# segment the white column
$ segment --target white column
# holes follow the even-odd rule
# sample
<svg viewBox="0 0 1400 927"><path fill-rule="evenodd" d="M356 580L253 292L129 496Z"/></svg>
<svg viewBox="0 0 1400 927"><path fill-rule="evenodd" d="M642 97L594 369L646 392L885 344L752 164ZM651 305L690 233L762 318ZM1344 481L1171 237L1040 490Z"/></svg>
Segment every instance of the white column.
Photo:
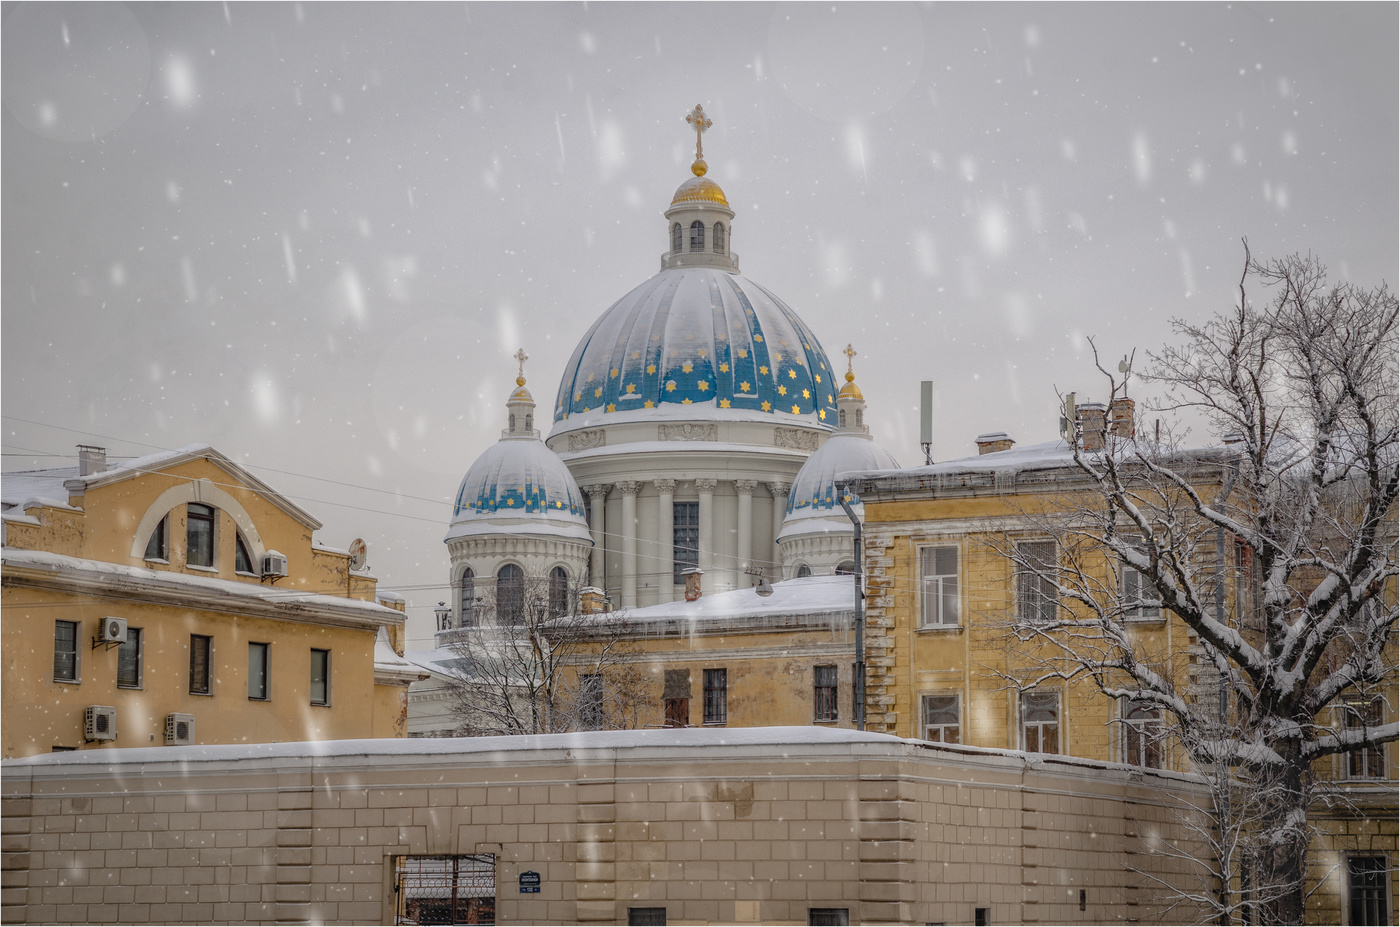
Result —
<svg viewBox="0 0 1400 927"><path fill-rule="evenodd" d="M590 527L593 543L590 562L590 585L600 589L605 589L605 581L604 572L605 568L606 538L604 520L604 502L610 486L606 483L581 487L589 497L590 505Z"/></svg>
<svg viewBox="0 0 1400 927"><path fill-rule="evenodd" d="M637 604L637 532L636 502L641 483L637 481L621 481L614 485L622 494L622 524L620 529L622 556L622 587L621 594L623 607L635 608Z"/></svg>
<svg viewBox="0 0 1400 927"><path fill-rule="evenodd" d="M752 522L752 494L758 483L753 480L736 480L734 484L737 492L737 551L738 567L740 571L751 568L753 523ZM743 574L739 574L736 578L738 586L748 585L746 581L739 578Z"/></svg>
<svg viewBox="0 0 1400 927"><path fill-rule="evenodd" d="M777 539L782 527L790 484L781 482L771 482L767 484L773 498L773 533L772 560L775 565L775 580L785 578L782 574L782 560L777 543Z"/></svg>
<svg viewBox="0 0 1400 927"><path fill-rule="evenodd" d="M674 526L673 521L675 480L655 480L659 496L657 528L657 556L655 562L649 565L647 572L656 572L658 579L659 603L674 601Z"/></svg>
<svg viewBox="0 0 1400 927"><path fill-rule="evenodd" d="M699 524L698 528L699 566L703 573L701 583L702 595L710 595L713 590L714 552L714 525L713 494L717 484L716 479L697 479L695 483L699 497L698 510Z"/></svg>

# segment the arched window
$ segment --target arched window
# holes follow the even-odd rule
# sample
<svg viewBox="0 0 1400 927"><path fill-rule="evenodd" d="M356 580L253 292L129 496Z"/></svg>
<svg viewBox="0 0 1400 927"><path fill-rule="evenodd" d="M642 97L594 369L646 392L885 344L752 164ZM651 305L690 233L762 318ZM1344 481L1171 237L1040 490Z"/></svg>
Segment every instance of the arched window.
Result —
<svg viewBox="0 0 1400 927"><path fill-rule="evenodd" d="M806 578L811 576L812 572L810 566L804 563L799 566L799 567L796 573L796 578Z"/></svg>
<svg viewBox="0 0 1400 927"><path fill-rule="evenodd" d="M558 618L567 614L569 609L568 592L568 575L563 567L555 567L549 574L549 617Z"/></svg>
<svg viewBox="0 0 1400 927"><path fill-rule="evenodd" d="M465 627L471 627L476 625L476 600L474 571L468 566L462 574L459 583L460 598L459 609L459 625Z"/></svg>
<svg viewBox="0 0 1400 927"><path fill-rule="evenodd" d="M531 413L527 413L525 420L525 429L527 432L533 430L533 417Z"/></svg>
<svg viewBox="0 0 1400 927"><path fill-rule="evenodd" d="M674 223L672 228L671 243L671 249L673 253L678 253L682 250L683 236L682 226L678 223Z"/></svg>
<svg viewBox="0 0 1400 927"><path fill-rule="evenodd" d="M511 433L514 433L516 429L516 417L514 413L509 414L508 429Z"/></svg>
<svg viewBox="0 0 1400 927"><path fill-rule="evenodd" d="M236 572L243 573L255 573L253 563L244 539L240 536L236 536L236 561L235 566Z"/></svg>
<svg viewBox="0 0 1400 927"><path fill-rule="evenodd" d="M690 246L689 250L692 252L703 252L704 248L705 227L703 223L697 220L692 223L690 229Z"/></svg>
<svg viewBox="0 0 1400 927"><path fill-rule="evenodd" d="M719 254L724 254L726 246L725 239L725 226L720 222L716 222L713 228L713 252Z"/></svg>
<svg viewBox="0 0 1400 927"><path fill-rule="evenodd" d="M847 560L838 564L835 570L835 575L853 575L855 572L855 565L853 561Z"/></svg>
<svg viewBox="0 0 1400 927"><path fill-rule="evenodd" d="M847 424L847 414L845 410L839 410L838 415L839 427L845 428Z"/></svg>
<svg viewBox="0 0 1400 927"><path fill-rule="evenodd" d="M498 571L496 583L496 608L498 624L502 626L517 626L522 623L525 615L524 604L524 575L521 567L514 564L506 564Z"/></svg>
<svg viewBox="0 0 1400 927"><path fill-rule="evenodd" d="M863 410L857 409L855 413L855 423L857 427L861 427L863 424Z"/></svg>

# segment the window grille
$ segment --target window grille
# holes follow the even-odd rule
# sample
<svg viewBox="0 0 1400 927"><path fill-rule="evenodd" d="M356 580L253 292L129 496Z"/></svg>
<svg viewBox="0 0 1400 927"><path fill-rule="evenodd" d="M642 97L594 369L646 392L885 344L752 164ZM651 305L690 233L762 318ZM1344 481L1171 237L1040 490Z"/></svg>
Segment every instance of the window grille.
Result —
<svg viewBox="0 0 1400 927"><path fill-rule="evenodd" d="M1375 856L1351 857L1347 860L1350 925L1388 925L1388 901L1386 861L1383 857Z"/></svg>
<svg viewBox="0 0 1400 927"><path fill-rule="evenodd" d="M704 724L723 724L727 722L727 670L723 668L703 670L704 700Z"/></svg>
<svg viewBox="0 0 1400 927"><path fill-rule="evenodd" d="M495 856L487 854L448 856L400 856L395 859L396 924L447 925L472 924L491 925L495 924Z"/></svg>
<svg viewBox="0 0 1400 927"><path fill-rule="evenodd" d="M1017 576L1018 617L1023 621L1039 623L1053 622L1057 616L1057 596L1054 572L1056 563L1055 542L1051 541L1019 542L1016 547L1019 566Z"/></svg>

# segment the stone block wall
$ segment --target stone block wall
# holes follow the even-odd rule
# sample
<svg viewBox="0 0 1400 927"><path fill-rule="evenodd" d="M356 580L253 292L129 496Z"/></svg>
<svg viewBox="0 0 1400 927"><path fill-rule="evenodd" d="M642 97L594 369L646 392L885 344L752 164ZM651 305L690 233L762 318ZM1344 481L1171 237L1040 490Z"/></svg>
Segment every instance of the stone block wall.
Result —
<svg viewBox="0 0 1400 927"><path fill-rule="evenodd" d="M1129 863L1157 872L1154 839L1190 840L1173 815L1195 796L1190 780L1066 758L1039 758L975 748L944 748L880 735L811 728L626 732L511 738L277 744L254 747L162 748L29 758L3 766L5 923L394 922L396 856L487 853L495 858L497 923L627 923L628 907L664 907L671 923L807 923L809 908L847 908L852 923L973 922L976 907L990 908L991 923L1115 923L1156 918L1148 889ZM529 870L541 874L539 894L519 893L519 875Z"/></svg>

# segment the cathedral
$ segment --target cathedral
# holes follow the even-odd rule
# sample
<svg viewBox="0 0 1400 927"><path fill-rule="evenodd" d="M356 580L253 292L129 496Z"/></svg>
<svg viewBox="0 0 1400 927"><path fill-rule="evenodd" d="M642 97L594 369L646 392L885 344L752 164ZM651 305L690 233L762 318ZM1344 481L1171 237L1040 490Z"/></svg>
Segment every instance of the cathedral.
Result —
<svg viewBox="0 0 1400 927"><path fill-rule="evenodd" d="M473 463L459 487L447 536L453 594L452 614L440 613L439 631L467 622L474 604L489 599L508 609L529 577L548 583L551 598L583 585L600 589L614 610L670 603L684 596L685 572L699 570L702 595L757 585L761 576L777 579L847 572L852 566L853 529L836 496L835 477L843 471L896 468L897 464L870 436L864 399L855 381L849 345L844 373L836 370L814 331L775 293L740 273L734 230L735 211L706 168L700 136L711 123L699 105L686 118L696 133L696 159L665 210L664 250L658 273L620 298L595 321L579 341L559 381L546 437L525 379L525 351L516 352L521 372L507 401L502 438Z"/></svg>

